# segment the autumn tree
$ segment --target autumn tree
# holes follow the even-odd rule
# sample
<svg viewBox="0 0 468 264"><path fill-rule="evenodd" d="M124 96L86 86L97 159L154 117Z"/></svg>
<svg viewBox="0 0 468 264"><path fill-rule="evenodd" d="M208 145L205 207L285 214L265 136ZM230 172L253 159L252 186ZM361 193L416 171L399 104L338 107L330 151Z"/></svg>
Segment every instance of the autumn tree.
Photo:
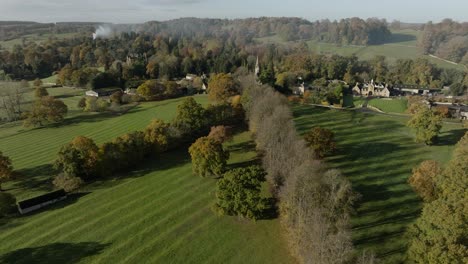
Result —
<svg viewBox="0 0 468 264"><path fill-rule="evenodd" d="M437 161L432 160L428 160L423 162L417 167L413 168L412 176L410 177L408 181L413 188L424 201L429 202L433 200L437 197L436 182L442 171Z"/></svg>
<svg viewBox="0 0 468 264"><path fill-rule="evenodd" d="M429 203L425 203L420 217L410 229L410 236L413 238L409 245L408 256L409 260L415 263L452 263L459 264L466 263L468 259L468 248L466 242L468 235L468 216L467 212L468 198L466 191L468 188L468 132L464 136L455 147L453 155L436 184L438 191L437 199Z"/></svg>
<svg viewBox="0 0 468 264"><path fill-rule="evenodd" d="M92 139L81 136L78 136L69 143L63 146L60 150L54 164L54 168L62 172L66 175L79 177L85 180L91 180L97 176L99 161L99 151L98 147Z"/></svg>
<svg viewBox="0 0 468 264"><path fill-rule="evenodd" d="M1 184L6 181L12 178L13 172L13 168L12 163L10 158L6 156L0 151L0 192L2 191Z"/></svg>
<svg viewBox="0 0 468 264"><path fill-rule="evenodd" d="M222 73L216 74L212 76L208 84L208 95L209 99L215 102L227 102L230 97L236 94L236 85L231 75Z"/></svg>
<svg viewBox="0 0 468 264"><path fill-rule="evenodd" d="M34 93L36 98L40 99L41 98L49 95L49 94L46 88L41 86L36 86L35 89Z"/></svg>
<svg viewBox="0 0 468 264"><path fill-rule="evenodd" d="M232 140L232 129L231 127L223 126L214 126L213 128L212 126L209 134L208 137L213 139L221 143L223 143Z"/></svg>
<svg viewBox="0 0 468 264"><path fill-rule="evenodd" d="M124 94L122 91L116 91L118 92L114 92L110 97L110 101L113 103L120 105L122 102L122 98Z"/></svg>
<svg viewBox="0 0 468 264"><path fill-rule="evenodd" d="M222 215L239 215L251 219L259 219L266 216L267 213L272 210L273 205L270 199L262 197L261 188L262 183L265 179L265 172L258 166L251 166L244 168L239 168L226 172L223 178L217 182L216 193L217 202L216 202L215 207L216 211Z"/></svg>
<svg viewBox="0 0 468 264"><path fill-rule="evenodd" d="M144 131L144 137L145 141L152 145L155 152L157 153L165 151L167 149L169 142L169 134L168 132L169 128L169 124L165 123L163 120L157 119L153 119L149 125L148 125Z"/></svg>
<svg viewBox="0 0 468 264"><path fill-rule="evenodd" d="M224 151L221 143L211 138L207 137L201 137L194 143L190 146L189 150L190 156L191 154L193 173L196 175L204 177L219 177L224 173L229 155L228 151Z"/></svg>
<svg viewBox="0 0 468 264"><path fill-rule="evenodd" d="M304 138L310 148L313 149L317 157L321 159L328 155L332 154L336 149L336 144L334 138L334 134L331 130L319 127L313 127L309 132L304 135Z"/></svg>
<svg viewBox="0 0 468 264"><path fill-rule="evenodd" d="M36 100L31 111L26 114L26 118L24 124L26 127L31 126L41 126L47 123L57 123L63 121L64 117L68 110L68 108L62 101L55 98L51 96L45 96L37 100Z"/></svg>
<svg viewBox="0 0 468 264"><path fill-rule="evenodd" d="M41 87L43 84L42 80L38 78L36 78L33 83L34 87Z"/></svg>
<svg viewBox="0 0 468 264"><path fill-rule="evenodd" d="M432 145L440 132L442 125L442 117L434 111L426 107L423 106L418 108L416 112L408 122L407 126L414 129L416 133L416 142L423 142L427 145Z"/></svg>

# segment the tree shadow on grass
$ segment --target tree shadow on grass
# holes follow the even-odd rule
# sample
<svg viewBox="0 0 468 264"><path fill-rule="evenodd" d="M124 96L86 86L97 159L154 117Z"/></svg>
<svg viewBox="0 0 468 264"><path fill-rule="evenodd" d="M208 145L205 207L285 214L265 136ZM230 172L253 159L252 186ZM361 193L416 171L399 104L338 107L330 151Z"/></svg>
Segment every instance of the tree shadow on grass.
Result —
<svg viewBox="0 0 468 264"><path fill-rule="evenodd" d="M455 130L452 130L445 132L440 135L435 143L435 145L439 146L450 145L455 145L463 136L467 131L466 129L459 129Z"/></svg>
<svg viewBox="0 0 468 264"><path fill-rule="evenodd" d="M56 263L58 264L67 263L71 264L80 262L83 258L99 254L110 244L103 244L95 242L82 242L80 243L54 243L39 247L18 249L0 256L0 263L11 264L18 264L22 263L27 264L47 264Z"/></svg>
<svg viewBox="0 0 468 264"><path fill-rule="evenodd" d="M10 181L9 187L6 191L10 191L18 189L24 189L38 191L51 191L52 189L51 177L54 173L54 170L52 164L43 164L38 166L30 168L27 168L16 171L17 174L14 179Z"/></svg>
<svg viewBox="0 0 468 264"><path fill-rule="evenodd" d="M399 43L403 42L414 41L416 40L416 36L408 34L400 33L392 33L391 37L387 42L386 40L385 44Z"/></svg>

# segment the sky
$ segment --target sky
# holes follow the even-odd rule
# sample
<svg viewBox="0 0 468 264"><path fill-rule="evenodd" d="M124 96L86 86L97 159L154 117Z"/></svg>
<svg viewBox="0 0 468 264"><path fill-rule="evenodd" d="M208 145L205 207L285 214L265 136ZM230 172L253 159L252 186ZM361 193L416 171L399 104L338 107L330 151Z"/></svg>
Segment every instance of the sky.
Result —
<svg viewBox="0 0 468 264"><path fill-rule="evenodd" d="M319 0L182 0L0 0L0 20L15 20L45 22L85 21L94 22L127 23L139 23L152 20L161 21L183 17L218 18L240 18L266 16L277 16L300 17L311 21L328 18L333 20L342 18L353 17L367 18L372 17L384 18L389 21L396 20L407 22L423 22L432 21L437 22L445 18L451 18L458 21L468 21L468 0Z"/></svg>

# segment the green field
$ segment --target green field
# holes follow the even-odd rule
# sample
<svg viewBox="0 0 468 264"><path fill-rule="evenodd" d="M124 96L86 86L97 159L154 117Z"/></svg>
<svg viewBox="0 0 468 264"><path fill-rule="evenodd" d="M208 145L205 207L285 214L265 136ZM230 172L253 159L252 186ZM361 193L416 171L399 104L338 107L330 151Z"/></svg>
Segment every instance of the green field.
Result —
<svg viewBox="0 0 468 264"><path fill-rule="evenodd" d="M190 159L186 150L167 153L143 165L140 170L129 174L123 179L109 180L95 183L69 198L68 200L45 211L16 219L0 227L0 239L8 242L0 244L0 263L68 263L72 262L93 263L243 263L247 258L249 263L292 263L283 240L280 236L279 222L275 220L249 221L234 217L219 217L211 210L214 200L215 180L192 176ZM243 133L236 136L234 140L228 147L233 152L230 165L235 166L256 157L249 133Z"/></svg>
<svg viewBox="0 0 468 264"><path fill-rule="evenodd" d="M0 127L0 150L11 158L14 166L23 176L17 180L6 183L4 188L11 189L13 194L22 199L48 191L52 188L50 180L51 164L55 158L61 146L69 142L76 136L80 135L89 137L95 140L98 144L103 143L123 134L137 130L141 130L149 124L152 119L157 117L169 121L175 116L177 106L184 98L158 102L143 103L123 115L118 115L110 113L82 113L78 115L72 115L66 119L63 124L50 126L45 128L27 129L20 126L8 126ZM198 96L196 100L207 105L207 96Z"/></svg>
<svg viewBox="0 0 468 264"><path fill-rule="evenodd" d="M25 43L33 42L37 44L39 44L46 41L50 39L61 39L72 38L79 35L79 33L61 33L57 34L34 34L26 35L23 37L5 41L0 41L0 49L11 50L14 46L15 45L22 45L24 40Z"/></svg>
<svg viewBox="0 0 468 264"><path fill-rule="evenodd" d="M322 108L314 108L310 106L295 106L294 110L295 120L299 132L303 133L315 126L319 126L331 129L335 132L338 148L336 155L327 159L331 166L339 169L352 181L353 189L363 195L357 206L356 215L352 217L353 235L353 240L358 249L365 249L374 251L383 263L402 263L406 252L406 245L408 238L405 234L406 228L420 215L421 201L406 182L411 173L412 168L424 160L434 159L444 163L449 160L455 143L460 139L464 132L460 124L444 124L439 143L435 146L427 146L415 143L413 139L413 134L405 125L408 117L397 117L378 114L367 114L354 111L326 110Z"/></svg>
<svg viewBox="0 0 468 264"><path fill-rule="evenodd" d="M0 222L0 240L9 242L0 243L0 263L62 263L66 262L99 263L230 263L242 263L247 257L250 263L292 263L281 233L278 220L247 221L237 217L221 217L210 211L214 201L215 180L192 176L191 163L186 148L168 153L143 163L139 170L123 175L117 175L88 185L65 201L45 210L28 216L15 218L5 223ZM101 143L128 132L142 129L155 117L170 121L175 116L176 108L183 98L159 102L143 103L124 115L114 116L107 114L84 114L68 118L63 125L37 129L23 129L17 126L0 128L0 150L11 157L15 167L23 176L4 185L5 189L23 199L51 190L52 162L60 146L68 142L76 135L85 135ZM256 159L255 147L248 132L236 135L233 141L226 146L231 153L229 166L238 166ZM196 100L207 105L207 96L196 96Z"/></svg>
<svg viewBox="0 0 468 264"><path fill-rule="evenodd" d="M371 99L368 103L368 105L375 107L379 109L384 112L391 113L405 113L407 109L407 99L403 97L404 98L397 98L393 99L387 98L377 98Z"/></svg>
<svg viewBox="0 0 468 264"><path fill-rule="evenodd" d="M385 56L390 64L395 63L397 59L415 59L420 57L428 59L431 62L441 67L463 70L465 68L461 65L455 65L439 59L433 58L427 55L423 55L416 46L418 38L422 32L408 29L404 30L392 31L392 37L388 42L382 45L359 46L357 45L339 45L328 43L318 42L314 40L306 41L311 51L323 54L337 54L343 56L350 56L354 54L361 60L368 60L380 55ZM283 44L287 43L282 40L279 36L275 35L267 37L255 39L261 43L279 43Z"/></svg>
<svg viewBox="0 0 468 264"><path fill-rule="evenodd" d="M68 107L69 115L75 115L81 113L81 110L77 106L79 99L84 95L85 91L82 89L67 88L61 87L54 88L47 88L48 94L63 101ZM35 100L34 92L34 88L23 88L22 91L24 91L24 101L22 105L22 110L25 111L29 110L33 101ZM9 90L13 90L16 89L12 86L10 86L5 82L0 82L0 98L6 94L7 94ZM0 109L0 118L7 116L3 109ZM0 138L2 134L0 130Z"/></svg>

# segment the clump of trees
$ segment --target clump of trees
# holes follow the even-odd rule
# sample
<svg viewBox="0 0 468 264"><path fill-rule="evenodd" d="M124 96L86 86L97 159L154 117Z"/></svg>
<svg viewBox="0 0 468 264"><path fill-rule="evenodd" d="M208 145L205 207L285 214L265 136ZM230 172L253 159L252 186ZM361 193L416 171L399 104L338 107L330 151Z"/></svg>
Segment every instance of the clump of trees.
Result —
<svg viewBox="0 0 468 264"><path fill-rule="evenodd" d="M58 170L64 173L64 175L71 177L79 177L85 180L90 180L96 177L98 172L97 168L99 161L99 148L92 139L81 136L77 136L72 141L61 148L54 163L54 167Z"/></svg>
<svg viewBox="0 0 468 264"><path fill-rule="evenodd" d="M192 164L193 174L204 177L219 177L225 172L228 158L229 158L229 153L223 149L222 144L218 141L212 138L208 137L201 137L190 146L189 151L192 160Z"/></svg>
<svg viewBox="0 0 468 264"><path fill-rule="evenodd" d="M63 121L65 115L68 111L68 107L62 101L55 98L51 96L44 96L39 98L35 101L31 110L25 114L24 126L28 127L31 126L42 126L48 123L58 123Z"/></svg>
<svg viewBox="0 0 468 264"><path fill-rule="evenodd" d="M317 157L317 158L321 159L328 155L332 154L336 149L336 143L334 139L334 134L331 130L324 128L318 127L314 127L308 132L304 135L304 139L309 147L313 150Z"/></svg>
<svg viewBox="0 0 468 264"><path fill-rule="evenodd" d="M149 80L138 86L137 90L138 94L142 96L147 100L162 100L177 97L183 95L177 83L173 81L165 81L161 82L156 80Z"/></svg>
<svg viewBox="0 0 468 264"><path fill-rule="evenodd" d="M349 218L356 196L352 191L350 182L336 170L329 170L319 161L314 159L313 151L307 147L306 142L298 137L286 99L269 87L257 85L254 79L246 79L244 83L243 103L249 123L250 129L254 132L257 145L262 154L262 164L267 174L266 178L278 202L281 222L286 231L291 250L300 263L345 263L354 259L354 252L349 229Z"/></svg>
<svg viewBox="0 0 468 264"><path fill-rule="evenodd" d="M468 235L468 216L467 212L468 198L466 191L468 188L468 132L464 136L457 144L452 157L440 176L435 179L435 199L424 204L421 215L414 225L410 228L409 235L413 238L409 245L408 256L409 260L418 263L465 263L468 258L468 248L466 242Z"/></svg>
<svg viewBox="0 0 468 264"><path fill-rule="evenodd" d="M192 141L203 131L207 132L212 125L216 126L222 124L236 122L235 115L224 114L211 119L206 117L216 116L211 111L219 111L218 107L205 109L191 97L184 100L178 109L176 117L172 123L167 123L161 120L155 119L142 131L131 132L98 146L92 139L80 136L61 148L53 166L60 172L53 181L56 186L68 190L73 190L85 183L99 178L132 169L148 156L159 154ZM225 170L228 153L223 150L219 139L205 137L196 142L205 142L201 144L194 144L192 149L197 161L200 161L198 171L203 175L221 175ZM212 148L216 151L214 155L210 155ZM231 114L235 111L226 111ZM191 112L196 114L191 116Z"/></svg>
<svg viewBox="0 0 468 264"><path fill-rule="evenodd" d="M2 183L12 178L13 174L13 168L11 160L8 156L5 156L0 150L0 194L2 191Z"/></svg>
<svg viewBox="0 0 468 264"><path fill-rule="evenodd" d="M424 105L420 105L415 111L415 112L411 119L408 121L407 126L414 129L416 133L416 142L423 142L427 145L433 145L438 136L442 127L442 117L435 111L431 109Z"/></svg>
<svg viewBox="0 0 468 264"><path fill-rule="evenodd" d="M217 182L216 193L217 201L215 205L215 210L222 215L237 215L256 220L266 217L273 209L272 199L263 197L261 191L262 183L265 179L265 173L260 166L249 166L251 167L233 169L225 173L222 179Z"/></svg>
<svg viewBox="0 0 468 264"><path fill-rule="evenodd" d="M429 21L425 26L422 35L418 44L418 47L426 54L434 54L442 58L462 64L468 65L468 29L465 24L456 22L450 19L445 19L441 22L435 24Z"/></svg>

